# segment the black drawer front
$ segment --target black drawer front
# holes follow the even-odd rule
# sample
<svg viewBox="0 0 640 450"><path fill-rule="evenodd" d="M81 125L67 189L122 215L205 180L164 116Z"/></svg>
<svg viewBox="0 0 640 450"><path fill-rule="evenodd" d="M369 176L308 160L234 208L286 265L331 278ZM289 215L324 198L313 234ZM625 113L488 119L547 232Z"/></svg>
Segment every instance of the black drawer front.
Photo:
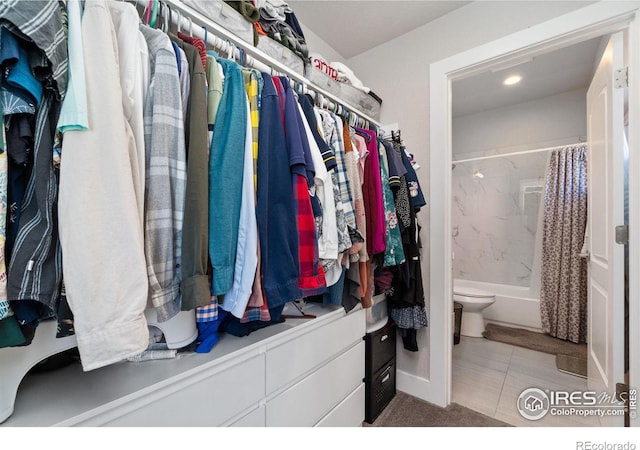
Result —
<svg viewBox="0 0 640 450"><path fill-rule="evenodd" d="M395 359L386 364L377 372L371 380L365 383L365 421L372 424L375 420L394 397L396 393L396 365Z"/></svg>
<svg viewBox="0 0 640 450"><path fill-rule="evenodd" d="M396 329L394 323L390 322L381 329L365 335L366 350L365 351L365 371L367 379L371 379L371 376L396 356Z"/></svg>

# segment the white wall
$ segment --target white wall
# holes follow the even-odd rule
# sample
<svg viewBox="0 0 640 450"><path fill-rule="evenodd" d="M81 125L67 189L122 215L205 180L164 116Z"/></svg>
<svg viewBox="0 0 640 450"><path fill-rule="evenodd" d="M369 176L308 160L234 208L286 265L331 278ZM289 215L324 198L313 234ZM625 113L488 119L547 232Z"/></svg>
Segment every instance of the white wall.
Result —
<svg viewBox="0 0 640 450"><path fill-rule="evenodd" d="M586 137L586 88L584 88L510 106L453 118L452 133L453 161L488 154L490 150L497 150L490 153L503 153L578 142L577 137Z"/></svg>
<svg viewBox="0 0 640 450"><path fill-rule="evenodd" d="M418 172L423 190L429 202L429 185L427 177L429 172L429 64L575 10L594 2L559 2L481 1L474 2L378 47L347 60L347 64L361 80L382 98L381 123L397 122L402 130L402 136L409 150L414 154L422 167ZM419 379L429 379L429 342L428 329L418 332L420 352L398 351L398 369ZM422 239L425 255L428 250L429 207L425 207L418 216L423 228ZM422 264L425 292L429 292L429 257L423 257Z"/></svg>
<svg viewBox="0 0 640 450"><path fill-rule="evenodd" d="M345 58L335 49L311 30L303 23L299 23L305 36L305 40L310 54L319 54L323 56L327 62L331 62L336 61L345 63Z"/></svg>

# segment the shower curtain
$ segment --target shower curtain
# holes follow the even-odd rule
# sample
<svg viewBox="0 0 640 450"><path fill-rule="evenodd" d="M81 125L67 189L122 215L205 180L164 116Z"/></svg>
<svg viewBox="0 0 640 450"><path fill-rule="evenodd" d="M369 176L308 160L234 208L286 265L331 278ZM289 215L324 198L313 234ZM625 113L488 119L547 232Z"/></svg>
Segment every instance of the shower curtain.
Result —
<svg viewBox="0 0 640 450"><path fill-rule="evenodd" d="M544 199L544 219L543 232L540 305L543 331L553 337L578 343L586 342L587 320L587 260L579 256L584 242L587 217L587 146L575 146L552 152L546 175Z"/></svg>

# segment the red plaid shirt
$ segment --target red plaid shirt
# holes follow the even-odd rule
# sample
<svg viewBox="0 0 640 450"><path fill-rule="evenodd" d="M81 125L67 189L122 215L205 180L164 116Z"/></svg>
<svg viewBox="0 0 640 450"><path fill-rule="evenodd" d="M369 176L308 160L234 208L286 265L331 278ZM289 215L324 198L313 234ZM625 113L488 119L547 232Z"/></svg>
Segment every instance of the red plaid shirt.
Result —
<svg viewBox="0 0 640 450"><path fill-rule="evenodd" d="M305 297L309 296L323 294L326 290L326 283L323 269L319 262L318 245L315 224L315 220L312 209L306 178L300 175L295 175L294 183L294 187L297 210L297 224L299 240L299 253L300 275L298 279L298 284Z"/></svg>

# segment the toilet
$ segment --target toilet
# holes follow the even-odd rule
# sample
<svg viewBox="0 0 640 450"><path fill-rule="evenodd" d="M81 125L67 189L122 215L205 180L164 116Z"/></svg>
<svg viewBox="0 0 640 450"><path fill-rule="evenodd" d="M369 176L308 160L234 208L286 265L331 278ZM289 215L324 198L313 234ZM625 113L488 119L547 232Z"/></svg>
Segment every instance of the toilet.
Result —
<svg viewBox="0 0 640 450"><path fill-rule="evenodd" d="M495 302L495 295L487 291L471 287L464 287L454 282L453 297L453 301L463 304L462 314L461 335L471 337L482 337L485 330L485 324L483 316L483 310Z"/></svg>

